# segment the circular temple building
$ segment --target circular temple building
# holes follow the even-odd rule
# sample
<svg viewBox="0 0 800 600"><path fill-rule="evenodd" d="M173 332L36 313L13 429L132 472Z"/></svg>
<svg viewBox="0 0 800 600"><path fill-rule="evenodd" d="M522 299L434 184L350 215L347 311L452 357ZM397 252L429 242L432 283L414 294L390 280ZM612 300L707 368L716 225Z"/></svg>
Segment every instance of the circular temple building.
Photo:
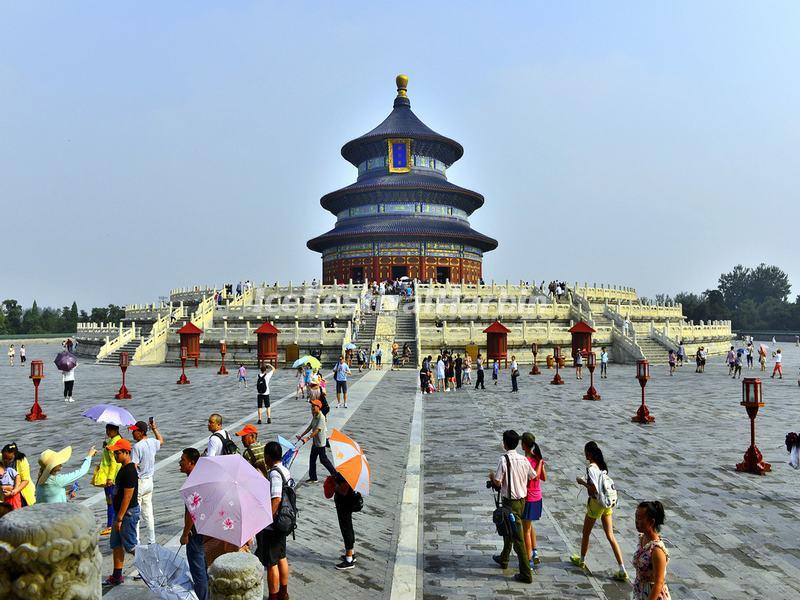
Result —
<svg viewBox="0 0 800 600"><path fill-rule="evenodd" d="M375 129L345 144L341 151L342 156L359 170L356 183L321 197L321 205L337 217L335 228L307 242L308 249L322 253L323 266L322 283L394 280L405 277L427 280L476 283L482 278L482 253L497 248L497 241L472 229L468 217L484 203L483 195L448 182L445 171L464 154L460 143L432 131L412 111L407 92L408 77L400 74L396 79L398 89L392 112Z"/></svg>

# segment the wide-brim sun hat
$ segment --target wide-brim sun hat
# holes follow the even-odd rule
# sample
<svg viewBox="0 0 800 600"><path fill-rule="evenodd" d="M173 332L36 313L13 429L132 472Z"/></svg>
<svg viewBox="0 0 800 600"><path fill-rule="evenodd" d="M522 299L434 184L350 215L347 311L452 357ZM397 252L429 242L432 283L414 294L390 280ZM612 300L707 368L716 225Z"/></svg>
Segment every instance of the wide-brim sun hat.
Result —
<svg viewBox="0 0 800 600"><path fill-rule="evenodd" d="M37 480L37 484L38 484L47 479L53 469L65 463L70 459L72 452L72 446L68 446L59 451L48 449L42 452L38 461L41 468L41 472Z"/></svg>

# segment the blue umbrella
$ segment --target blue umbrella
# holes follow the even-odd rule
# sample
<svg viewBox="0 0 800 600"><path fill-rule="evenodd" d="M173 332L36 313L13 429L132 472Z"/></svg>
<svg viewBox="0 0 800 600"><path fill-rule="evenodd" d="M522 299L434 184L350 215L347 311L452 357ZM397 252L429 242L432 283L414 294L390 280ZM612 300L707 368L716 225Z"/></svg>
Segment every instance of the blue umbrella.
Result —
<svg viewBox="0 0 800 600"><path fill-rule="evenodd" d="M353 350L358 348L359 347L355 344L351 342L352 343L348 343L345 347L345 350Z"/></svg>
<svg viewBox="0 0 800 600"><path fill-rule="evenodd" d="M131 413L123 408L108 404L98 404L88 409L82 413L82 416L89 418L99 423L116 425L121 427L135 424L136 420Z"/></svg>
<svg viewBox="0 0 800 600"><path fill-rule="evenodd" d="M186 558L178 554L180 550L173 552L158 544L137 545L134 563L148 588L159 598L163 600L183 600L196 599L193 589L193 584Z"/></svg>

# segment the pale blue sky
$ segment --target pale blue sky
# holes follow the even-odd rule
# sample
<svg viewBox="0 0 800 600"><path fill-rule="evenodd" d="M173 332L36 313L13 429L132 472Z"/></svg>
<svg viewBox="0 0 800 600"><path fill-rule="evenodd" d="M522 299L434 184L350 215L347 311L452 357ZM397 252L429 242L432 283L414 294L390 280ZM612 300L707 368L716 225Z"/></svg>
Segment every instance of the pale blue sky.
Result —
<svg viewBox="0 0 800 600"><path fill-rule="evenodd" d="M800 4L793 2L534 3L262 2L0 2L0 196L4 258L0 265L0 296L58 306L76 299L80 306L152 301L175 286L240 280L303 280L321 276L321 258L305 248L305 241L331 228L335 218L318 206L321 195L355 181L356 171L338 155L342 144L377 125L391 109L396 73L407 72L413 111L431 128L464 144L465 156L447 172L452 182L484 193L487 204L472 217L473 227L501 242L484 260L485 278L605 282L636 286L640 293L702 291L735 264L775 263L795 282L800 273L797 245L800 78Z"/></svg>

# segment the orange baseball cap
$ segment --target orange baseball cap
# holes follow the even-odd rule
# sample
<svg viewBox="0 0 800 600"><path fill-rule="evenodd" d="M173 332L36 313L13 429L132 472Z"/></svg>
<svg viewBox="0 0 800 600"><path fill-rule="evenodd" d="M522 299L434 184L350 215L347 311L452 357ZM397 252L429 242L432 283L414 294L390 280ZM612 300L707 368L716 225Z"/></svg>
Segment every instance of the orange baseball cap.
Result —
<svg viewBox="0 0 800 600"><path fill-rule="evenodd" d="M254 425L250 424L246 424L241 431L235 433L236 436L244 436L250 434L258 434L258 429Z"/></svg>
<svg viewBox="0 0 800 600"><path fill-rule="evenodd" d="M132 448L130 443L127 439L121 438L112 445L107 447L108 451L125 450L130 452Z"/></svg>

